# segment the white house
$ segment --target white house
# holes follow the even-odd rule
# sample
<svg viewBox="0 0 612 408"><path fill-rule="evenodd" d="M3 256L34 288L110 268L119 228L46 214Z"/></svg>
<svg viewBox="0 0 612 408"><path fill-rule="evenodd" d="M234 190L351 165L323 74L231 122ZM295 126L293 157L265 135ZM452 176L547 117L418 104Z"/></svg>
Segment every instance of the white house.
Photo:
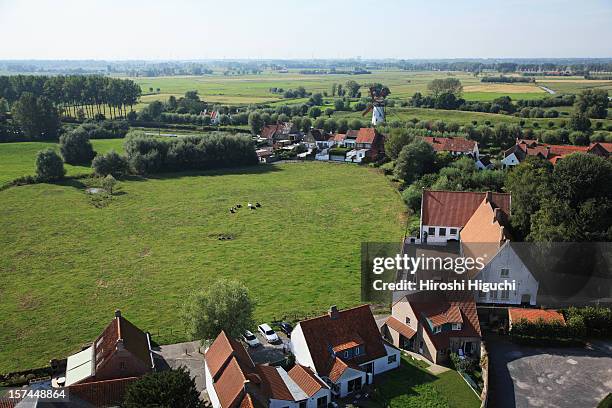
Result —
<svg viewBox="0 0 612 408"><path fill-rule="evenodd" d="M330 387L310 369L296 364L288 373L284 368L259 364L255 365L242 344L221 332L205 353L205 374L206 390L213 408L252 408L259 406L274 408L326 408L331 399Z"/></svg>
<svg viewBox="0 0 612 408"><path fill-rule="evenodd" d="M423 190L421 208L420 231L420 238L422 243L442 245L449 241L458 241L461 230L482 202L486 195L490 193L493 204L506 214L510 215L511 194L502 193L468 192Z"/></svg>
<svg viewBox="0 0 612 408"><path fill-rule="evenodd" d="M345 161L348 162L357 163L361 163L367 156L369 149L354 149L346 153Z"/></svg>
<svg viewBox="0 0 612 408"><path fill-rule="evenodd" d="M312 370L330 386L333 394L340 397L344 397L361 389L363 385L373 383L375 375L397 368L400 363L400 351L383 340L368 304L341 311L332 305L328 314L316 318L300 321L291 333L291 348L298 363Z"/></svg>

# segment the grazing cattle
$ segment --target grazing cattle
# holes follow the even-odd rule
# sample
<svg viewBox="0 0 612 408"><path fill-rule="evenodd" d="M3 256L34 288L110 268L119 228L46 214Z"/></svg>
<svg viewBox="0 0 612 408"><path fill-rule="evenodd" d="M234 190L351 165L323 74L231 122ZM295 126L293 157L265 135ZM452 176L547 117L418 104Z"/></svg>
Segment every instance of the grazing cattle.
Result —
<svg viewBox="0 0 612 408"><path fill-rule="evenodd" d="M241 204L237 204L236 206L237 208L241 208Z"/></svg>
<svg viewBox="0 0 612 408"><path fill-rule="evenodd" d="M261 207L261 205L258 201L255 206L257 207Z"/></svg>

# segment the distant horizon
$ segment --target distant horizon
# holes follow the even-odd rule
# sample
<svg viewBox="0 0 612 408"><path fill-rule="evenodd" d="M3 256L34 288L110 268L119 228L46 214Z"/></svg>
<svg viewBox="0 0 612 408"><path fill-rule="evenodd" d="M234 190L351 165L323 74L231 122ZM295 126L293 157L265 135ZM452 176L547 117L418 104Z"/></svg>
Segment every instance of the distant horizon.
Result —
<svg viewBox="0 0 612 408"><path fill-rule="evenodd" d="M129 61L266 60L352 59L360 56L364 60L387 59L395 60L545 58L612 58L612 3L608 0L586 0L582 2L567 0L509 0L505 1L467 0L460 2L445 0L424 3L414 0L389 0L377 3L366 0L312 0L308 3L271 0L256 2L245 0L222 3L205 0L176 0L172 3L153 0L92 0L85 3L74 0L0 0L0 38L4 39L0 52L0 60Z"/></svg>
<svg viewBox="0 0 612 408"><path fill-rule="evenodd" d="M343 62L348 61L423 61L493 61L514 60L531 61L586 60L607 60L612 61L612 57L592 56L588 57L454 57L410 58L382 57L378 58L370 57L322 58L315 57L313 58L248 58L244 57L226 58L192 58L170 59L150 59L140 58L124 59L102 58L0 58L1 62L20 62L24 61L43 62L78 62L82 61L103 62L207 62L230 61L339 61Z"/></svg>

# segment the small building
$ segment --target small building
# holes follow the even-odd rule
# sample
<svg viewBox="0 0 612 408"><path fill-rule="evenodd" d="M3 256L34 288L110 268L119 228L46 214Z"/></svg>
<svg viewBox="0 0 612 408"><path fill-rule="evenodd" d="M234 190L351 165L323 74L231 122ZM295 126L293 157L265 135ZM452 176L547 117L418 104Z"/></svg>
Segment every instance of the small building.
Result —
<svg viewBox="0 0 612 408"><path fill-rule="evenodd" d="M469 156L475 159L479 158L478 142L459 137L454 137L450 138L442 137L423 137L424 141L431 145L435 152L447 152L454 156L465 155Z"/></svg>
<svg viewBox="0 0 612 408"><path fill-rule="evenodd" d="M461 354L479 359L480 353L481 331L475 304L472 292L448 291L422 291L409 294L401 298L392 305L392 316L387 319L381 329L383 336L395 346L407 350L419 353L435 364L443 364L448 362L450 353L456 353Z"/></svg>
<svg viewBox="0 0 612 408"><path fill-rule="evenodd" d="M421 242L431 244L444 244L448 241L458 241L460 232L488 194L494 206L507 216L510 216L511 196L507 193L468 192L450 191L423 190L421 209L420 232Z"/></svg>
<svg viewBox="0 0 612 408"><path fill-rule="evenodd" d="M267 140L269 145L275 145L278 141L283 140L288 140L292 143L301 141L301 134L295 127L292 122L284 122L275 124L265 125L260 133L260 137Z"/></svg>
<svg viewBox="0 0 612 408"><path fill-rule="evenodd" d="M489 157L485 156L479 156L475 163L477 168L480 170L485 170L485 169L489 170L494 169L494 165L491 161Z"/></svg>
<svg viewBox="0 0 612 408"><path fill-rule="evenodd" d="M372 383L377 375L399 367L400 361L400 351L383 340L368 304L357 307L340 311L335 306L331 307L328 314L299 322L291 333L291 347L297 362L313 371L329 385L334 395L344 397L361 389L363 385Z"/></svg>
<svg viewBox="0 0 612 408"><path fill-rule="evenodd" d="M325 149L334 146L335 144L334 136L329 134L321 129L316 129L312 128L304 137L304 142L311 148Z"/></svg>
<svg viewBox="0 0 612 408"><path fill-rule="evenodd" d="M228 337L225 332L221 332L205 352L205 373L206 389L213 408L239 408L259 406L274 408L324 408L331 400L331 392L329 387L324 381L308 368L296 365L287 373L283 368L260 364L255 365L242 344L235 340Z"/></svg>
<svg viewBox="0 0 612 408"><path fill-rule="evenodd" d="M509 330L511 330L514 323L524 320L531 323L535 323L539 321L549 322L558 322L565 325L565 320L563 314L556 310L535 309L517 308L508 308Z"/></svg>
<svg viewBox="0 0 612 408"><path fill-rule="evenodd" d="M114 318L92 345L67 358L65 375L63 384L57 383L58 386L70 386L78 384L130 377L138 377L155 370L155 364L151 347L150 335L143 332L122 316L120 310L116 310Z"/></svg>
<svg viewBox="0 0 612 408"><path fill-rule="evenodd" d="M520 139L516 139L516 144L504 152L504 158L501 162L504 168L515 166L521 163L529 156L534 156L550 162L555 165L566 156L575 153L584 153L593 154L605 158L610 157L612 150L612 143L595 142L587 146L563 145L557 145L541 143L536 140Z"/></svg>

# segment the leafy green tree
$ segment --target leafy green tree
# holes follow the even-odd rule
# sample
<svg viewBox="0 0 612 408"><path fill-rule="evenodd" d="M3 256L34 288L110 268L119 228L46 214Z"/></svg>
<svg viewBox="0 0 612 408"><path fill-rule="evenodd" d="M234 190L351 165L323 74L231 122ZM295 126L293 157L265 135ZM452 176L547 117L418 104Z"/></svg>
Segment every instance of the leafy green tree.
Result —
<svg viewBox="0 0 612 408"><path fill-rule="evenodd" d="M360 87L361 87L357 82L353 80L350 80L346 82L344 89L348 92L348 96L351 98L355 98L358 97Z"/></svg>
<svg viewBox="0 0 612 408"><path fill-rule="evenodd" d="M351 121L349 125L349 128L353 130L357 130L363 127L363 123L358 119L355 119Z"/></svg>
<svg viewBox="0 0 612 408"><path fill-rule="evenodd" d="M511 192L512 196L512 211L511 223L519 239L523 239L529 235L531 227L531 218L541 207L542 201L551 195L551 190L550 186L552 175L552 166L549 162L534 156L529 156L521 163L508 172L505 185L506 190Z"/></svg>
<svg viewBox="0 0 612 408"><path fill-rule="evenodd" d="M92 167L96 175L105 177L110 174L114 177L121 177L129 173L129 165L128 160L126 157L119 154L113 150L103 155L97 155L92 162Z"/></svg>
<svg viewBox="0 0 612 408"><path fill-rule="evenodd" d="M312 125L312 121L310 118L306 117L304 117L301 122L301 129L303 132L307 132L311 129Z"/></svg>
<svg viewBox="0 0 612 408"><path fill-rule="evenodd" d="M318 93L316 93L312 95L309 100L309 103L313 105L319 106L323 104L323 98L322 94Z"/></svg>
<svg viewBox="0 0 612 408"><path fill-rule="evenodd" d="M248 121L248 123L251 129L252 134L256 135L260 134L261 131L264 125L264 122L259 112L254 111L249 114Z"/></svg>
<svg viewBox="0 0 612 408"><path fill-rule="evenodd" d="M343 100L341 99L335 99L334 102L334 109L337 111L342 111L345 109L345 105Z"/></svg>
<svg viewBox="0 0 612 408"><path fill-rule="evenodd" d="M103 178L102 183L102 187L109 195L113 195L113 193L115 190L117 184L117 180L111 175L113 174L108 174L107 176Z"/></svg>
<svg viewBox="0 0 612 408"><path fill-rule="evenodd" d="M389 133L385 142L385 152L388 157L393 160L397 159L397 158L403 147L409 144L414 140L414 136L404 129L392 129Z"/></svg>
<svg viewBox="0 0 612 408"><path fill-rule="evenodd" d="M321 116L322 111L321 111L320 107L316 106L311 106L308 111L308 115L312 118L316 118L320 116Z"/></svg>
<svg viewBox="0 0 612 408"><path fill-rule="evenodd" d="M64 164L60 156L52 149L50 148L38 152L36 159L36 172L37 178L43 181L54 181L63 178L66 172L64 168Z"/></svg>
<svg viewBox="0 0 612 408"><path fill-rule="evenodd" d="M334 109L330 107L329 107L327 108L326 108L324 112L326 116L331 117L333 115L334 111Z"/></svg>
<svg viewBox="0 0 612 408"><path fill-rule="evenodd" d="M12 113L13 118L22 130L25 135L34 139L53 139L57 138L60 127L60 122L58 112L49 99L43 96L37 97L30 92L26 92L13 104Z"/></svg>
<svg viewBox="0 0 612 408"><path fill-rule="evenodd" d="M428 89L434 98L436 98L440 95L444 93L448 93L453 95L458 99L461 95L463 88L461 82L456 78L445 78L443 79L435 79L428 84Z"/></svg>
<svg viewBox="0 0 612 408"><path fill-rule="evenodd" d="M81 127L79 127L70 132L64 134L60 136L59 143L60 151L63 158L66 163L74 165L90 163L96 154L89 139L89 135L85 129Z"/></svg>
<svg viewBox="0 0 612 408"><path fill-rule="evenodd" d="M405 146L404 145L397 158L394 173L395 177L404 181L404 183L409 184L423 175L431 172L435 170L436 153L429 144L422 140L417 140Z"/></svg>
<svg viewBox="0 0 612 408"><path fill-rule="evenodd" d="M191 378L189 373L183 366L177 369L161 371L150 373L138 379L127 388L122 407L127 408L173 408L177 407L186 408L204 408L204 403L200 401L199 394L196 387L195 380Z"/></svg>
<svg viewBox="0 0 612 408"><path fill-rule="evenodd" d="M596 118L603 119L607 118L607 113L609 102L607 90L599 89L584 89L578 96L575 103L576 111L590 118Z"/></svg>
<svg viewBox="0 0 612 408"><path fill-rule="evenodd" d="M204 340L215 338L223 329L229 337L238 338L244 331L249 329L254 325L253 314L254 303L247 288L241 282L230 280L220 280L211 284L207 289L194 293L184 306L183 313L183 319L187 329L194 338Z"/></svg>
<svg viewBox="0 0 612 408"><path fill-rule="evenodd" d="M338 127L337 132L342 134L346 133L349 128L348 121L347 119L340 119L338 122Z"/></svg>
<svg viewBox="0 0 612 408"><path fill-rule="evenodd" d="M587 116L583 113L577 112L572 115L570 119L569 126L572 130L581 131L588 131L591 126L591 122Z"/></svg>
<svg viewBox="0 0 612 408"><path fill-rule="evenodd" d="M541 207L531 218L531 231L528 239L535 241L560 241L571 242L594 241L608 241L612 239L612 161L590 154L576 153L565 157L557 163L553 171L551 181L551 194L541 199Z"/></svg>
<svg viewBox="0 0 612 408"><path fill-rule="evenodd" d="M323 129L325 124L325 119L322 117L318 117L314 122L314 128L319 129Z"/></svg>

